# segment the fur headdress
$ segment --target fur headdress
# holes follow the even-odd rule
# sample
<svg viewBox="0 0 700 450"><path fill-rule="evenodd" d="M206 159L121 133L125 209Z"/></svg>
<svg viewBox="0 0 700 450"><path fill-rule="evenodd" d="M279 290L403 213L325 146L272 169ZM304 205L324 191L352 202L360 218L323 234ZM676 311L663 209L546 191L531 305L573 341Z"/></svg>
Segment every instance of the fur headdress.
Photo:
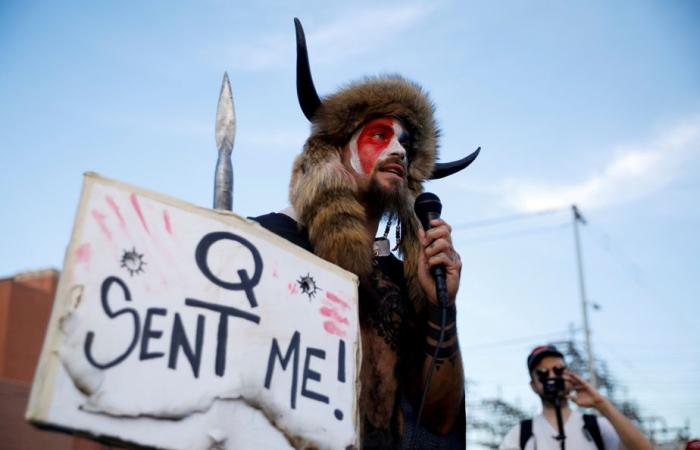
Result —
<svg viewBox="0 0 700 450"><path fill-rule="evenodd" d="M300 104L304 113L311 122L311 134L293 165L289 197L301 223L307 227L310 240L317 255L363 277L371 272L373 259L372 238L367 234L365 212L358 200L355 180L343 165L341 158L343 149L357 129L373 118L391 116L400 120L412 138L408 147L407 190L397 209L403 230L400 248L404 261L404 270L410 285L411 297L415 302L421 295L415 276L420 247L417 236L419 223L413 211L413 203L422 190L422 183L427 179L441 178L464 168L475 158L478 151L457 162L436 164L439 131L434 118L434 107L427 95L418 85L397 75L369 78L349 85L321 100L316 93L311 77L304 35L299 21L295 19L297 35L297 87Z"/></svg>

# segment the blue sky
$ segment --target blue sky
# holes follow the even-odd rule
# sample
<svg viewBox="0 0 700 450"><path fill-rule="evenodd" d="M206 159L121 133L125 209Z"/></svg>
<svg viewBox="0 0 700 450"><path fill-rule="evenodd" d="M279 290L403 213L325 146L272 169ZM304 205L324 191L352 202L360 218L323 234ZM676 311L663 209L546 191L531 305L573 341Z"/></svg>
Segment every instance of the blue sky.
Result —
<svg viewBox="0 0 700 450"><path fill-rule="evenodd" d="M581 318L569 204L577 203L590 223L581 230L587 293L602 309L591 312L594 352L605 361L646 415L664 416L672 426L689 420L694 436L700 436L700 301L700 240L697 236L700 159L700 3L691 1L478 2L450 0L433 2L192 2L1 2L0 7L0 201L6 211L0 223L1 248L0 277L49 266L60 268L72 225L84 171L92 171L205 206L210 206L215 162L214 123L218 93L224 70L230 75L238 124L234 154L234 212L255 215L285 208L290 165L309 132L295 99L293 17L298 16L305 26L315 80L321 95L368 74L399 73L422 84L432 94L443 133L440 156L453 160L481 145L484 151L470 170L426 186L442 198L445 218L455 226L454 240L465 261L459 311L460 336L469 379L474 380L475 399L499 394L533 411L538 403L528 389L523 360L531 347L543 341L568 338L570 324L580 328ZM559 212L479 228L474 221L551 209Z"/></svg>

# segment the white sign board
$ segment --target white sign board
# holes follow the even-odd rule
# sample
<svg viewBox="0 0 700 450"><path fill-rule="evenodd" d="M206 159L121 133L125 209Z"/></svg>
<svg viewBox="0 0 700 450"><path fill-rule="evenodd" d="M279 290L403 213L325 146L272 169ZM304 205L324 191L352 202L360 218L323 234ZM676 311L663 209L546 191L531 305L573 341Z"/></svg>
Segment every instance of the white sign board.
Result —
<svg viewBox="0 0 700 450"><path fill-rule="evenodd" d="M83 191L26 417L36 423L164 449L358 448L359 327L357 313L357 277L310 254L248 220L229 213L202 208L87 173Z"/></svg>

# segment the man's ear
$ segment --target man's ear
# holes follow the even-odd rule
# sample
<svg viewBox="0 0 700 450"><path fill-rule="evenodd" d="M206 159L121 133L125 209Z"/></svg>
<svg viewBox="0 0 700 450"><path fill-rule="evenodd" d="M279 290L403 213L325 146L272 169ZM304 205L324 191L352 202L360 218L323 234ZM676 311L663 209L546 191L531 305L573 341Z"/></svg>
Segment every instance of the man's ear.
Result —
<svg viewBox="0 0 700 450"><path fill-rule="evenodd" d="M537 394L537 389L536 391L535 383L534 379L531 378L530 385L531 389Z"/></svg>

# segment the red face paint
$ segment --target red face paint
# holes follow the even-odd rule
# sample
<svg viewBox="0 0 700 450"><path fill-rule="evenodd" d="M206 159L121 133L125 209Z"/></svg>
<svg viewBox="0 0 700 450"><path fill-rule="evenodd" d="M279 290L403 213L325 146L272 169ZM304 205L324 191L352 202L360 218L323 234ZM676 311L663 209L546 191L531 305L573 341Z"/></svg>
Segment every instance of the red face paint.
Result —
<svg viewBox="0 0 700 450"><path fill-rule="evenodd" d="M382 153L389 145L394 136L393 119L389 118L379 118L369 122L364 126L357 139L358 157L364 173L370 173L375 165L379 157Z"/></svg>
<svg viewBox="0 0 700 450"><path fill-rule="evenodd" d="M369 175L378 163L392 156L398 156L405 159L406 152L399 140L406 136L406 132L402 125L397 119L390 117L382 117L370 121L363 126L353 137L350 142L351 160L352 167L359 173Z"/></svg>

